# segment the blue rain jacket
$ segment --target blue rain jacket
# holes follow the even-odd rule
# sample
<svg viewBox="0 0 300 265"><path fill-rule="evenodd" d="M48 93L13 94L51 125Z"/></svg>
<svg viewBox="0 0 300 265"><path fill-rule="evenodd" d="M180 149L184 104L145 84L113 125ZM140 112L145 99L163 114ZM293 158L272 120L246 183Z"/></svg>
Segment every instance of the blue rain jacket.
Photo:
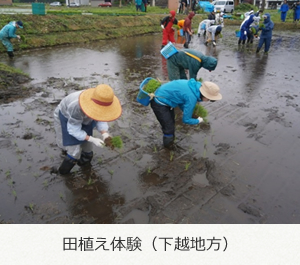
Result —
<svg viewBox="0 0 300 265"><path fill-rule="evenodd" d="M13 51L13 46L11 42L10 41L11 38L17 38L17 35L15 34L16 30L15 21L13 21L3 27L0 32L0 39L5 47L6 47L7 51Z"/></svg>
<svg viewBox="0 0 300 265"><path fill-rule="evenodd" d="M288 4L285 3L281 5L280 11L282 12L286 12L290 9L289 8Z"/></svg>
<svg viewBox="0 0 300 265"><path fill-rule="evenodd" d="M265 19L264 20L264 26L263 28L259 28L261 29L261 33L260 38L271 38L272 36L272 31L274 27L274 23L272 22L270 18L270 15L271 14L267 13L264 15L268 17Z"/></svg>
<svg viewBox="0 0 300 265"><path fill-rule="evenodd" d="M193 79L187 80L174 80L160 86L155 92L155 97L154 99L156 103L169 106L173 108L178 107L183 111L183 117L182 119L183 123L193 125L199 124L199 120L192 118L193 111L195 107L196 103L201 101L200 96L200 91L201 83L192 78Z"/></svg>

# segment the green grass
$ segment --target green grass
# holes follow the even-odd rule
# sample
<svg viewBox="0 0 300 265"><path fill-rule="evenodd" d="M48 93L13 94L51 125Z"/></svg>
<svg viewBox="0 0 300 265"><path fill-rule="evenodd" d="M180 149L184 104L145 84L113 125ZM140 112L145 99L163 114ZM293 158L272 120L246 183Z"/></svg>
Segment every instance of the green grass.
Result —
<svg viewBox="0 0 300 265"><path fill-rule="evenodd" d="M0 71L3 71L9 73L23 74L22 75L28 76L28 74L26 74L19 69L11 67L7 65L0 63Z"/></svg>

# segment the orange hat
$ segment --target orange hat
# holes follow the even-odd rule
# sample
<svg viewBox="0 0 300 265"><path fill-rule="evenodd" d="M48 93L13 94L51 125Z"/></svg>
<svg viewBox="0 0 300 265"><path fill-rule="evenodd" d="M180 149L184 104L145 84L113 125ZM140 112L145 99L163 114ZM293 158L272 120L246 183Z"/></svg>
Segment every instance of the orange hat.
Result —
<svg viewBox="0 0 300 265"><path fill-rule="evenodd" d="M80 94L79 101L80 106L82 110L86 115L94 120L106 122L115 120L120 117L122 112L122 108L119 100L114 94L112 88L108 85L104 84L100 84L95 88L90 88L85 90Z"/></svg>

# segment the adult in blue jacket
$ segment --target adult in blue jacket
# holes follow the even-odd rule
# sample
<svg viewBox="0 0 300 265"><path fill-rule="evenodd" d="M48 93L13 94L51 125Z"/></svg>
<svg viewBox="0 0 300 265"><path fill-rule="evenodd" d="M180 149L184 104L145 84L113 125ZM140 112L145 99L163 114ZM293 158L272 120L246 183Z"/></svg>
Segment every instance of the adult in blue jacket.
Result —
<svg viewBox="0 0 300 265"><path fill-rule="evenodd" d="M285 0L283 4L282 4L280 9L281 13L281 18L282 22L285 22L287 13L289 9L289 7L286 0Z"/></svg>
<svg viewBox="0 0 300 265"><path fill-rule="evenodd" d="M18 22L13 21L11 22L10 22L1 29L0 34L0 39L5 47L6 47L8 56L11 58L15 57L14 56L13 50L13 46L10 40L13 38L17 38L20 39L20 35L16 35L16 29L19 28L23 28L23 24L22 21L16 21Z"/></svg>
<svg viewBox="0 0 300 265"><path fill-rule="evenodd" d="M294 22L295 22L299 21L300 17L300 3L298 0L298 2L293 4L292 8L294 9Z"/></svg>
<svg viewBox="0 0 300 265"><path fill-rule="evenodd" d="M240 37L238 41L238 44L245 44L247 37L250 33L250 27L253 22L254 22L254 18L256 17L253 13L252 9L249 13L250 15L246 18L245 18L240 27Z"/></svg>
<svg viewBox="0 0 300 265"><path fill-rule="evenodd" d="M259 52L263 45L264 43L264 50L267 54L270 48L272 36L272 32L274 27L274 23L271 20L270 15L271 14L267 13L263 16L264 21L262 26L260 26L259 30L261 30L260 38L258 46L256 52L257 53Z"/></svg>
<svg viewBox="0 0 300 265"><path fill-rule="evenodd" d="M189 77L196 79L198 72L202 67L210 71L215 70L217 63L217 59L210 56L206 56L200 52L195 50L188 49L184 49L179 51L167 59L167 63L168 77L170 81L174 80L183 79L187 79L187 76L185 70L189 70Z"/></svg>
<svg viewBox="0 0 300 265"><path fill-rule="evenodd" d="M167 148L172 149L174 145L175 131L175 113L174 108L179 107L183 113L182 121L186 124L193 125L197 125L203 121L202 117L194 118L192 117L194 109L197 103L203 101L211 101L220 100L223 96L219 93L220 89L216 84L211 82L199 82L192 78L189 80L175 80L162 85L155 91L155 95L151 102L151 107L155 115L161 126L163 134L163 145Z"/></svg>

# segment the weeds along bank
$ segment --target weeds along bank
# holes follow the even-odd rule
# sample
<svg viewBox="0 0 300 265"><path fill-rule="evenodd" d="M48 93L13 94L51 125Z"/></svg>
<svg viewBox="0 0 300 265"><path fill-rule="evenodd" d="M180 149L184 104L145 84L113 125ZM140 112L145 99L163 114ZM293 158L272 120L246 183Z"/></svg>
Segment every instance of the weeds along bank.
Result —
<svg viewBox="0 0 300 265"><path fill-rule="evenodd" d="M25 29L18 29L17 34L21 36L21 41L19 42L15 39L12 40L14 46L14 50L30 49L44 47L101 40L116 38L124 38L136 35L148 34L152 33L161 32L160 21L166 15L160 14L152 14L140 16L108 16L86 15L48 15L43 16L39 15L2 15L0 17L0 24L1 28L10 21L17 20L22 20ZM5 52L4 46L0 45L0 51ZM201 20L199 15L199 19L194 21L197 23ZM184 16L179 16L180 20L186 17Z"/></svg>

